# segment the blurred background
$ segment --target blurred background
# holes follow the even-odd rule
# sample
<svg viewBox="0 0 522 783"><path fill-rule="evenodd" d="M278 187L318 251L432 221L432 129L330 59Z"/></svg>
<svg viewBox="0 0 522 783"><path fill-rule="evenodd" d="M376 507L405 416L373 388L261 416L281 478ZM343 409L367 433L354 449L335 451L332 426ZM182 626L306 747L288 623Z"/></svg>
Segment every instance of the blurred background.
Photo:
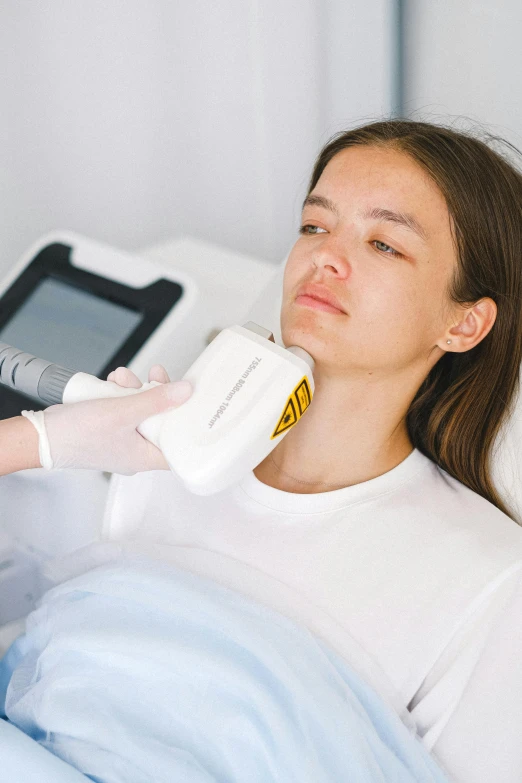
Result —
<svg viewBox="0 0 522 783"><path fill-rule="evenodd" d="M522 67L519 32L522 24L521 0L385 0L220 0L41 0L32 3L4 0L0 6L0 274L4 275L33 241L52 229L68 229L131 251L181 235L193 236L269 261L280 262L295 240L301 204L316 153L334 132L365 121L395 115L440 122L478 123L522 148Z"/></svg>

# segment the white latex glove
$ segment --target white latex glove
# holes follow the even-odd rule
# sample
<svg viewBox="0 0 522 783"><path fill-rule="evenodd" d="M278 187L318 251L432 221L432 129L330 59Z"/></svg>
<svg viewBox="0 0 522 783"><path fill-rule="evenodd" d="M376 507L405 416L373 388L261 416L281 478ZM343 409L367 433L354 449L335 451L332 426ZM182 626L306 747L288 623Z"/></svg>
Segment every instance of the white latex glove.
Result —
<svg viewBox="0 0 522 783"><path fill-rule="evenodd" d="M143 384L137 376L128 367L121 367L107 375L107 380L116 382L119 386L130 388L141 388ZM149 382L154 381L161 384L169 383L170 379L165 368L158 364L150 368L149 373Z"/></svg>
<svg viewBox="0 0 522 783"><path fill-rule="evenodd" d="M124 367L120 367L115 371L111 372L107 378L108 380L117 382L119 385L124 387L139 388L143 385L139 378L128 368ZM165 368L161 365L154 365L149 372L149 382L155 381L161 384L169 383L170 379Z"/></svg>
<svg viewBox="0 0 522 783"><path fill-rule="evenodd" d="M138 394L117 398L91 400L74 403L53 405L44 410L43 417L54 469L65 468L75 468L90 469L129 475L148 470L169 469L167 463L159 449L143 437L136 429L142 421L171 407L178 407L192 395L192 387L188 381L169 382L168 376L163 366L155 365L149 372L149 382L156 381L161 385ZM142 383L128 368L120 367L106 378L125 387L141 388Z"/></svg>

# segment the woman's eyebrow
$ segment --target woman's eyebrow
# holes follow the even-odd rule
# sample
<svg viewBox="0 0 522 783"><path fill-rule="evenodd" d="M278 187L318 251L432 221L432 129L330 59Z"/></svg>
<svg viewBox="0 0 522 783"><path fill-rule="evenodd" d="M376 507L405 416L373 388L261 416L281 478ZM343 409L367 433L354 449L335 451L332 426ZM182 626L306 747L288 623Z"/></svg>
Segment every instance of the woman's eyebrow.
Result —
<svg viewBox="0 0 522 783"><path fill-rule="evenodd" d="M392 222L405 227L417 234L424 241L428 241L428 234L416 219L411 214L400 212L396 212L381 208L374 207L369 209L362 214L363 219L376 219L376 220Z"/></svg>
<svg viewBox="0 0 522 783"><path fill-rule="evenodd" d="M374 219L382 221L392 222L398 225L402 225L420 236L424 241L428 241L428 234L416 219L411 214L400 212L396 212L382 208L375 207L367 210L360 215L364 219ZM311 194L304 199L302 210L307 206L318 206L328 210L340 218L340 212L334 203L328 198L318 195Z"/></svg>
<svg viewBox="0 0 522 783"><path fill-rule="evenodd" d="M307 206L318 206L333 212L336 216L340 218L340 214L335 204L329 199L325 197L319 195L315 195L311 194L306 197L304 201L302 207L302 211Z"/></svg>

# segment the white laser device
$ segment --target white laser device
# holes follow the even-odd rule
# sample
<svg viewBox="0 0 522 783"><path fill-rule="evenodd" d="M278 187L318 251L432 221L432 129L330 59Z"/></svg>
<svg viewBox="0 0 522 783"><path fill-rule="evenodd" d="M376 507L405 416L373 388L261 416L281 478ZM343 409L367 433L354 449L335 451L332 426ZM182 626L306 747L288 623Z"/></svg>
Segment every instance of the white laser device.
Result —
<svg viewBox="0 0 522 783"><path fill-rule="evenodd" d="M222 330L196 360L183 376L193 387L192 397L178 408L151 417L140 424L139 432L161 450L170 468L193 494L208 495L221 491L237 482L260 463L299 420L312 401L314 386L312 357L299 346L284 348L276 344L271 333L252 321L242 326L237 325ZM87 373L69 370L0 342L0 383L48 404L71 403L89 399L124 396L141 392L158 384L149 382L139 389L124 388L113 382L105 381Z"/></svg>

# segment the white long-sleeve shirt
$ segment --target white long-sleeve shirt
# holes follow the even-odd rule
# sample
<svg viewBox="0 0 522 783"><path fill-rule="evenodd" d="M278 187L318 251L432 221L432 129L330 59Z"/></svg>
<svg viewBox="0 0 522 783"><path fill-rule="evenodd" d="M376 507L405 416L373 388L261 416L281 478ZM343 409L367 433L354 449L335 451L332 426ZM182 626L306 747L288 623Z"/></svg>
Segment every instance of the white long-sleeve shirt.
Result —
<svg viewBox="0 0 522 783"><path fill-rule="evenodd" d="M206 497L189 494L172 473L159 471L120 478L112 491L106 516L106 535L121 546L138 549L209 577L271 607L310 629L357 669L403 717L414 718L420 736L453 781L465 783L520 783L522 776L522 529L493 505L442 470L415 448L403 462L377 478L335 491L316 494L293 494L265 485L251 473L234 488Z"/></svg>

